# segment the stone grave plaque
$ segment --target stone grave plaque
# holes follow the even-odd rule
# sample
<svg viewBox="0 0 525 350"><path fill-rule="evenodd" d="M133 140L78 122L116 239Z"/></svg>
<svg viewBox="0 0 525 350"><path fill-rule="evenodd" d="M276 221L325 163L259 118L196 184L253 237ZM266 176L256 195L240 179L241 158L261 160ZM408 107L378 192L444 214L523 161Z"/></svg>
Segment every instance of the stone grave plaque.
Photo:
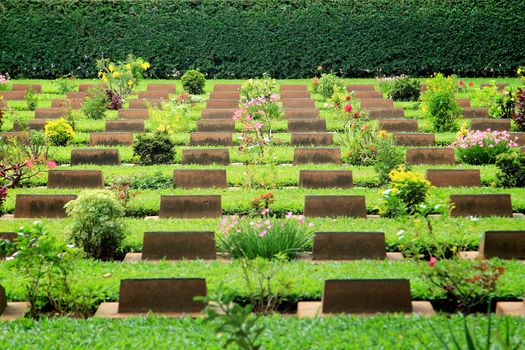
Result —
<svg viewBox="0 0 525 350"><path fill-rule="evenodd" d="M227 149L182 149L182 164L196 164L205 165L216 164L227 165L230 163L229 150Z"/></svg>
<svg viewBox="0 0 525 350"><path fill-rule="evenodd" d="M486 231L482 237L480 244L479 251L480 255L487 259L496 258L525 260L525 231Z"/></svg>
<svg viewBox="0 0 525 350"><path fill-rule="evenodd" d="M467 119L476 118L480 118L487 119L489 118L488 109L484 108L464 108L461 113L463 117Z"/></svg>
<svg viewBox="0 0 525 350"><path fill-rule="evenodd" d="M472 119L471 122L470 130L475 130L486 131L488 128L492 131L510 131L511 127L511 123L510 119Z"/></svg>
<svg viewBox="0 0 525 350"><path fill-rule="evenodd" d="M145 131L145 124L143 120L135 120L132 119L128 120L107 120L105 123L105 132L135 132L140 133Z"/></svg>
<svg viewBox="0 0 525 350"><path fill-rule="evenodd" d="M241 85L242 84L215 84L214 87L214 91L240 91Z"/></svg>
<svg viewBox="0 0 525 350"><path fill-rule="evenodd" d="M418 121L414 119L384 119L379 121L379 129L384 130L388 132L418 132Z"/></svg>
<svg viewBox="0 0 525 350"><path fill-rule="evenodd" d="M29 135L28 132L24 131L13 131L11 132L0 132L0 137L7 139L16 139L23 143L27 143L29 139Z"/></svg>
<svg viewBox="0 0 525 350"><path fill-rule="evenodd" d="M437 165L454 164L455 160L454 150L451 148L411 148L407 149L406 158L407 163L412 165L425 164Z"/></svg>
<svg viewBox="0 0 525 350"><path fill-rule="evenodd" d="M374 108L370 107L372 108L368 108L369 116L370 119L396 119L403 118L404 116L404 110L401 108Z"/></svg>
<svg viewBox="0 0 525 350"><path fill-rule="evenodd" d="M351 84L347 85L347 91L351 92L354 91L375 91L375 86L372 84Z"/></svg>
<svg viewBox="0 0 525 350"><path fill-rule="evenodd" d="M468 98L457 98L456 100L459 106L459 107L464 108L470 108L471 106L470 99Z"/></svg>
<svg viewBox="0 0 525 350"><path fill-rule="evenodd" d="M12 243L18 238L18 234L15 232L0 232L0 240L4 241L8 241ZM9 255L0 253L0 259L3 259ZM0 314L2 313L0 310Z"/></svg>
<svg viewBox="0 0 525 350"><path fill-rule="evenodd" d="M394 133L393 137L397 145L404 146L416 147L421 146L433 146L435 143L435 134L423 133Z"/></svg>
<svg viewBox="0 0 525 350"><path fill-rule="evenodd" d="M90 146L104 145L107 146L130 145L134 144L133 143L133 133L129 132L94 132L90 134Z"/></svg>
<svg viewBox="0 0 525 350"><path fill-rule="evenodd" d="M52 100L51 104L51 108L66 108L77 109L81 109L83 102L84 104L84 99L74 98L76 99L56 99Z"/></svg>
<svg viewBox="0 0 525 350"><path fill-rule="evenodd" d="M361 109L362 108L380 107L389 108L393 108L393 100L386 99L380 98L364 98L360 100Z"/></svg>
<svg viewBox="0 0 525 350"><path fill-rule="evenodd" d="M391 313L395 312L410 313L413 311L410 287L410 282L406 279L354 279L350 280L326 280L325 283L322 301L322 313Z"/></svg>
<svg viewBox="0 0 525 350"><path fill-rule="evenodd" d="M150 106L155 108L162 109L162 103L166 100L164 99L154 99L150 98L148 99L133 99L129 100L129 109L147 109L149 105Z"/></svg>
<svg viewBox="0 0 525 350"><path fill-rule="evenodd" d="M159 279L125 279L120 281L120 292L118 310L119 313L145 313L149 312L168 313L197 313L202 312L206 305L205 303L194 301L194 296L207 296L207 289L205 279L199 278L161 278Z"/></svg>
<svg viewBox="0 0 525 350"><path fill-rule="evenodd" d="M513 216L512 209L511 194L459 194L457 195L450 195L450 201L456 206L452 209L451 216L470 216L483 217L494 216L511 217Z"/></svg>
<svg viewBox="0 0 525 350"><path fill-rule="evenodd" d="M298 99L311 98L311 95L309 91L305 90L306 91L296 90L291 90L287 91L281 91L280 94L280 98L283 99Z"/></svg>
<svg viewBox="0 0 525 350"><path fill-rule="evenodd" d="M7 306L7 299L6 292L3 286L0 285L0 316L4 312Z"/></svg>
<svg viewBox="0 0 525 350"><path fill-rule="evenodd" d="M237 100L237 102L240 98L240 92L238 91L214 91L210 93L210 95L209 99L212 100L226 99L227 100Z"/></svg>
<svg viewBox="0 0 525 350"><path fill-rule="evenodd" d="M43 130L47 122L46 120L38 119L33 119L31 120L27 120L22 122L16 121L13 122L13 131L22 131L27 128L29 130Z"/></svg>
<svg viewBox="0 0 525 350"><path fill-rule="evenodd" d="M383 99L383 93L379 91L369 91L363 90L365 91L355 91L355 95L357 99L367 99L371 98L378 99Z"/></svg>
<svg viewBox="0 0 525 350"><path fill-rule="evenodd" d="M141 99L153 99L157 100L160 99L169 100L169 92L165 91L143 91L138 93L138 98Z"/></svg>
<svg viewBox="0 0 525 350"><path fill-rule="evenodd" d="M106 84L80 84L79 87L79 92L87 92L88 90L97 88L104 89L108 89L108 85Z"/></svg>
<svg viewBox="0 0 525 350"><path fill-rule="evenodd" d="M177 93L176 92L176 85L174 84L167 84L161 83L159 84L148 84L147 87L147 91L165 91L171 94Z"/></svg>
<svg viewBox="0 0 525 350"><path fill-rule="evenodd" d="M304 211L304 215L308 217L341 217L345 216L350 217L355 217L366 218L366 209L365 196L339 195L306 195L305 198Z"/></svg>
<svg viewBox="0 0 525 350"><path fill-rule="evenodd" d="M115 149L100 149L93 148L89 149L71 149L71 165L91 164L100 165L120 165L121 163L119 150Z"/></svg>
<svg viewBox="0 0 525 350"><path fill-rule="evenodd" d="M164 259L168 260L199 259L216 259L216 247L214 237L214 232L203 232L194 231L190 232L145 232L144 237L142 255L142 260L160 260Z"/></svg>
<svg viewBox="0 0 525 350"><path fill-rule="evenodd" d="M234 114L236 109L206 109L201 112L201 119L204 120L232 120Z"/></svg>
<svg viewBox="0 0 525 350"><path fill-rule="evenodd" d="M224 132L191 132L190 135L190 146L203 146L207 145L218 146L232 146L232 133Z"/></svg>
<svg viewBox="0 0 525 350"><path fill-rule="evenodd" d="M475 169L464 170L462 169L426 169L426 178L433 186L440 187L481 187L481 182L480 171Z"/></svg>
<svg viewBox="0 0 525 350"><path fill-rule="evenodd" d="M288 132L326 132L326 119L294 119L288 120Z"/></svg>
<svg viewBox="0 0 525 350"><path fill-rule="evenodd" d="M76 199L77 195L51 194L17 194L14 215L15 218L37 218L41 217L52 218L62 218L66 217L66 213L64 207L68 202Z"/></svg>
<svg viewBox="0 0 525 350"><path fill-rule="evenodd" d="M85 99L90 94L87 92L68 92L66 95L66 99Z"/></svg>
<svg viewBox="0 0 525 350"><path fill-rule="evenodd" d="M306 91L307 89L307 85L305 84L283 84L281 85L280 86L280 91Z"/></svg>
<svg viewBox="0 0 525 350"><path fill-rule="evenodd" d="M119 119L138 120L144 120L149 119L149 113L147 109L121 109L119 110L118 111L118 117Z"/></svg>
<svg viewBox="0 0 525 350"><path fill-rule="evenodd" d="M319 164L330 163L341 164L341 148L294 148L294 158L293 163L294 165L307 164L311 163L314 164Z"/></svg>
<svg viewBox="0 0 525 350"><path fill-rule="evenodd" d="M235 132L235 120L230 120L224 119L226 120L201 120L197 121L197 132L229 132L231 133Z"/></svg>
<svg viewBox="0 0 525 350"><path fill-rule="evenodd" d="M100 188L104 187L102 171L98 170L48 170L48 179L47 188Z"/></svg>
<svg viewBox="0 0 525 350"><path fill-rule="evenodd" d="M40 84L12 84L12 91L22 91L27 92L31 89L30 88L32 89L34 93L42 93L42 88Z"/></svg>
<svg viewBox="0 0 525 350"><path fill-rule="evenodd" d="M221 188L227 188L226 169L181 169L179 170L174 170L173 175L173 188L210 188L214 187Z"/></svg>
<svg viewBox="0 0 525 350"><path fill-rule="evenodd" d="M315 119L319 118L320 114L319 110L315 108L285 108L284 113L285 119Z"/></svg>
<svg viewBox="0 0 525 350"><path fill-rule="evenodd" d="M312 255L312 259L317 260L346 260L369 259L386 259L386 246L384 232L316 232L314 236Z"/></svg>
<svg viewBox="0 0 525 350"><path fill-rule="evenodd" d="M284 99L282 102L284 108L315 108L315 102L313 99L309 98L306 98L302 99Z"/></svg>
<svg viewBox="0 0 525 350"><path fill-rule="evenodd" d="M490 86L496 85L497 89L501 91L502 90L509 85L508 83L498 84L483 83L482 85L481 83L481 88L488 87L492 87Z"/></svg>
<svg viewBox="0 0 525 350"><path fill-rule="evenodd" d="M38 119L55 119L66 116L68 112L68 108L36 108L34 112L35 114L35 118Z"/></svg>
<svg viewBox="0 0 525 350"><path fill-rule="evenodd" d="M6 101L8 100L17 101L21 101L25 100L26 91L0 91L0 96L4 98L2 99Z"/></svg>
<svg viewBox="0 0 525 350"><path fill-rule="evenodd" d="M208 100L206 103L206 109L237 109L239 106L239 100L237 99L219 99L215 100Z"/></svg>
<svg viewBox="0 0 525 350"><path fill-rule="evenodd" d="M291 144L295 146L328 146L333 145L333 134L324 132L325 133L313 133L291 133Z"/></svg>
<svg viewBox="0 0 525 350"><path fill-rule="evenodd" d="M221 210L221 195L162 195L160 203L160 212L159 217L162 218L213 218L220 217L222 213Z"/></svg>
<svg viewBox="0 0 525 350"><path fill-rule="evenodd" d="M353 175L351 170L300 170L299 187L312 188L353 188Z"/></svg>
<svg viewBox="0 0 525 350"><path fill-rule="evenodd" d="M519 146L525 146L525 132L511 132L510 135L511 139L515 141Z"/></svg>

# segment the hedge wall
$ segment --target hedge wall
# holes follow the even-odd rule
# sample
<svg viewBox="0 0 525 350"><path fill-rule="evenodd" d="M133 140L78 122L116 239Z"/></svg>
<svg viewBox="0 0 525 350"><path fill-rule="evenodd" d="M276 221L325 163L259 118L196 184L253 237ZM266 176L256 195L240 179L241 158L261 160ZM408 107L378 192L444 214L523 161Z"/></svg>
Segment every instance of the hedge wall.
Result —
<svg viewBox="0 0 525 350"><path fill-rule="evenodd" d="M436 71L480 76L513 75L518 64L525 64L524 34L525 22L525 0L221 0L0 0L0 72L9 72L13 77L46 78L72 73L80 77L96 76L94 61L101 56L119 59L130 53L149 59L154 68L151 73L156 77L171 77L190 68L198 68L216 78L242 78L256 76L266 72L278 78L310 77L319 65L345 76L365 76L399 74L426 75Z"/></svg>

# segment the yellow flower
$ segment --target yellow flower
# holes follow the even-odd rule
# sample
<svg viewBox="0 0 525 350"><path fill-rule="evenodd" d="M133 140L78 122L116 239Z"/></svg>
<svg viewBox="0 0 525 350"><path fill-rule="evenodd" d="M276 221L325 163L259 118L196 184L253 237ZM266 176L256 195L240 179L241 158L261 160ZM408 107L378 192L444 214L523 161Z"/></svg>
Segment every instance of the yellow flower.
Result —
<svg viewBox="0 0 525 350"><path fill-rule="evenodd" d="M124 66L129 70L131 70L131 63L130 65L129 63Z"/></svg>
<svg viewBox="0 0 525 350"><path fill-rule="evenodd" d="M114 78L118 78L120 75L121 74L117 71L116 71L112 73L112 75Z"/></svg>
<svg viewBox="0 0 525 350"><path fill-rule="evenodd" d="M147 62L145 62L141 64L141 68L144 70L146 70L150 68L150 64Z"/></svg>
<svg viewBox="0 0 525 350"><path fill-rule="evenodd" d="M108 82L108 78L107 75L104 74L102 77L102 81L104 82Z"/></svg>
<svg viewBox="0 0 525 350"><path fill-rule="evenodd" d="M521 67L518 67L517 72L518 77L520 74L521 76L522 71Z"/></svg>
<svg viewBox="0 0 525 350"><path fill-rule="evenodd" d="M128 83L129 86L133 85L134 82L131 80L129 80Z"/></svg>
<svg viewBox="0 0 525 350"><path fill-rule="evenodd" d="M378 134L379 137L386 139L388 136L388 132L385 130L380 130Z"/></svg>
<svg viewBox="0 0 525 350"><path fill-rule="evenodd" d="M98 77L100 78L105 74L101 71L98 72Z"/></svg>
<svg viewBox="0 0 525 350"><path fill-rule="evenodd" d="M115 71L114 70L114 66L110 64L108 67L108 70L111 72Z"/></svg>
<svg viewBox="0 0 525 350"><path fill-rule="evenodd" d="M423 107L422 105L422 109L424 113L427 113L428 111L428 106L424 105Z"/></svg>

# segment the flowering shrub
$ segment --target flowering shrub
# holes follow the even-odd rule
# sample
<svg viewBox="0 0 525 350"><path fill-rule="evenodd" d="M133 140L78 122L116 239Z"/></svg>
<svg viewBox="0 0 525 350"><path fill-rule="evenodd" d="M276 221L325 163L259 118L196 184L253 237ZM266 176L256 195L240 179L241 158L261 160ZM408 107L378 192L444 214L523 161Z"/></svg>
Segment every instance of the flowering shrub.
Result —
<svg viewBox="0 0 525 350"><path fill-rule="evenodd" d="M475 165L494 164L498 155L504 153L511 151L512 148L518 146L514 139L512 141L510 134L505 131L490 131L490 129L483 131L476 130L474 131L468 131L464 126L457 135L455 141L449 146L455 148L458 159L465 163Z"/></svg>
<svg viewBox="0 0 525 350"><path fill-rule="evenodd" d="M512 117L516 126L519 131L525 131L525 89L521 88L517 88L515 95L515 109Z"/></svg>
<svg viewBox="0 0 525 350"><path fill-rule="evenodd" d="M318 77L314 77L313 79L312 77L312 81L313 91L314 93L318 93L318 89L319 81Z"/></svg>
<svg viewBox="0 0 525 350"><path fill-rule="evenodd" d="M0 136L0 185L10 188L15 188L20 187L23 182L40 175L48 169L52 169L57 165L54 161L48 158L48 145L42 132L30 132L28 135L29 140L25 143L19 141L15 138L11 138L5 139Z"/></svg>
<svg viewBox="0 0 525 350"><path fill-rule="evenodd" d="M507 119L512 118L515 106L515 96L512 87L507 87L502 91L499 90L497 86L493 83L478 90L476 94L476 98L484 107L488 108L489 115L493 118L505 118Z"/></svg>
<svg viewBox="0 0 525 350"><path fill-rule="evenodd" d="M379 208L381 215L387 217L395 217L401 215L414 213L417 209L417 206L425 202L429 190L431 186L430 182L424 179L424 177L420 174L408 171L402 166L397 169L391 171L389 175L392 187L382 192L381 204Z"/></svg>
<svg viewBox="0 0 525 350"><path fill-rule="evenodd" d="M85 99L81 107L82 114L87 118L97 120L104 119L108 108L111 101L114 105L122 102L120 100L116 101L117 100L110 101L106 92L100 89L96 88L94 89L90 89L88 95ZM113 95L112 98L116 98Z"/></svg>
<svg viewBox="0 0 525 350"><path fill-rule="evenodd" d="M492 298L497 286L499 279L504 273L504 267L498 266L496 262L491 260L471 261L444 260L440 261L431 258L428 269L426 269L423 275L432 285L441 289L447 299L453 302L457 311L467 313L481 311L477 308L484 306Z"/></svg>
<svg viewBox="0 0 525 350"><path fill-rule="evenodd" d="M278 98L277 94L271 94L270 97L262 96L250 99L243 103L242 108L235 111L232 119L241 122L242 126L241 142L239 147L239 151L247 151L251 153L253 157L252 162L257 163L261 161L265 154L265 147L272 143L272 122L282 116L282 111L279 105L277 104Z"/></svg>
<svg viewBox="0 0 525 350"><path fill-rule="evenodd" d="M339 89L345 89L345 86L343 80L335 75L330 73L326 74L322 74L318 81L317 89L317 93L318 93L325 99L329 98Z"/></svg>
<svg viewBox="0 0 525 350"><path fill-rule="evenodd" d="M279 219L267 216L269 209L265 209L260 212L264 217L256 219L251 219L245 216L240 217L235 215L228 217L224 217L220 224L218 237L219 249L229 254L234 258L241 258L254 259L258 257L269 259L273 259L284 254L289 259L293 259L297 253L306 250L311 244L313 233L311 227L314 227L313 223L306 223L303 215L296 216L289 212L284 219Z"/></svg>
<svg viewBox="0 0 525 350"><path fill-rule="evenodd" d="M390 98L396 101L417 101L420 95L421 85L417 79L413 78L403 75L399 76L389 77L378 79L378 83L380 90Z"/></svg>
<svg viewBox="0 0 525 350"><path fill-rule="evenodd" d="M190 111L188 103L191 103L191 95L185 94L181 94L176 98L162 104L162 108L159 108L146 102L150 124L150 128L155 131L166 133L170 135L176 132L184 132L189 130L191 120L189 114Z"/></svg>
<svg viewBox="0 0 525 350"><path fill-rule="evenodd" d="M8 188L6 186L0 185L0 216L4 214L4 210L3 205L7 196L8 192Z"/></svg>
<svg viewBox="0 0 525 350"><path fill-rule="evenodd" d="M272 78L265 73L262 78L256 79L250 79L244 83L241 87L240 94L240 99L243 103L251 100L262 97L269 99L275 94L277 86L276 80Z"/></svg>
<svg viewBox="0 0 525 350"><path fill-rule="evenodd" d="M126 60L127 61L114 63L106 59L101 59L97 61L97 66L99 70L98 74L101 80L109 84L108 96L111 104L110 109L117 109L121 108L126 99L133 91L143 77L144 72L150 68L150 64L143 59L129 55Z"/></svg>
<svg viewBox="0 0 525 350"><path fill-rule="evenodd" d="M4 74L0 74L0 91L3 91L8 90L8 86L10 78L8 73Z"/></svg>
<svg viewBox="0 0 525 350"><path fill-rule="evenodd" d="M474 83L472 82L471 82L467 84L465 81L461 80L460 80L458 84L456 86L456 91L459 92L463 93L468 92L474 87Z"/></svg>
<svg viewBox="0 0 525 350"><path fill-rule="evenodd" d="M353 97L352 94L347 93L346 89L336 86L335 85L334 90L332 96L329 98L325 104L325 107L329 107L333 108L338 109L344 108L346 105L351 103Z"/></svg>
<svg viewBox="0 0 525 350"><path fill-rule="evenodd" d="M75 137L75 133L70 125L64 118L60 118L60 119L49 121L45 124L45 135L46 137L52 145L61 146L65 146Z"/></svg>
<svg viewBox="0 0 525 350"><path fill-rule="evenodd" d="M259 211L263 210L263 214L265 214L269 213L269 207L274 201L274 196L272 192L268 192L258 196L251 200L251 206L253 211L254 211L253 215L257 215Z"/></svg>
<svg viewBox="0 0 525 350"><path fill-rule="evenodd" d="M454 79L451 77L445 78L443 74L439 73L436 73L434 78L426 80L427 87L427 91L421 95L421 99L424 103L422 109L429 118L431 120L434 130L438 132L450 131L456 128L455 123L461 114L461 110L458 105L454 94L455 84Z"/></svg>

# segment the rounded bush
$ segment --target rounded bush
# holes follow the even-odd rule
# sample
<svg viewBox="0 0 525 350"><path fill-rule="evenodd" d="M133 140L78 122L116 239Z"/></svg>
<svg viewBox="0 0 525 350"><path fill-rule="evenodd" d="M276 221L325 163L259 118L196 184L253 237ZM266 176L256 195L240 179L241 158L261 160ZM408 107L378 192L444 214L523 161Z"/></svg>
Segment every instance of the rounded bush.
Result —
<svg viewBox="0 0 525 350"><path fill-rule="evenodd" d="M45 136L49 142L53 145L58 146L65 146L75 137L75 133L72 127L63 117L59 119L47 122L44 129L45 131Z"/></svg>
<svg viewBox="0 0 525 350"><path fill-rule="evenodd" d="M139 134L133 146L134 156L138 157L140 163L144 165L165 164L172 162L175 154L175 145L167 133L158 131L153 134Z"/></svg>
<svg viewBox="0 0 525 350"><path fill-rule="evenodd" d="M204 94L204 88L206 79L204 74L196 70L188 70L181 78L182 85L185 91L191 94Z"/></svg>

